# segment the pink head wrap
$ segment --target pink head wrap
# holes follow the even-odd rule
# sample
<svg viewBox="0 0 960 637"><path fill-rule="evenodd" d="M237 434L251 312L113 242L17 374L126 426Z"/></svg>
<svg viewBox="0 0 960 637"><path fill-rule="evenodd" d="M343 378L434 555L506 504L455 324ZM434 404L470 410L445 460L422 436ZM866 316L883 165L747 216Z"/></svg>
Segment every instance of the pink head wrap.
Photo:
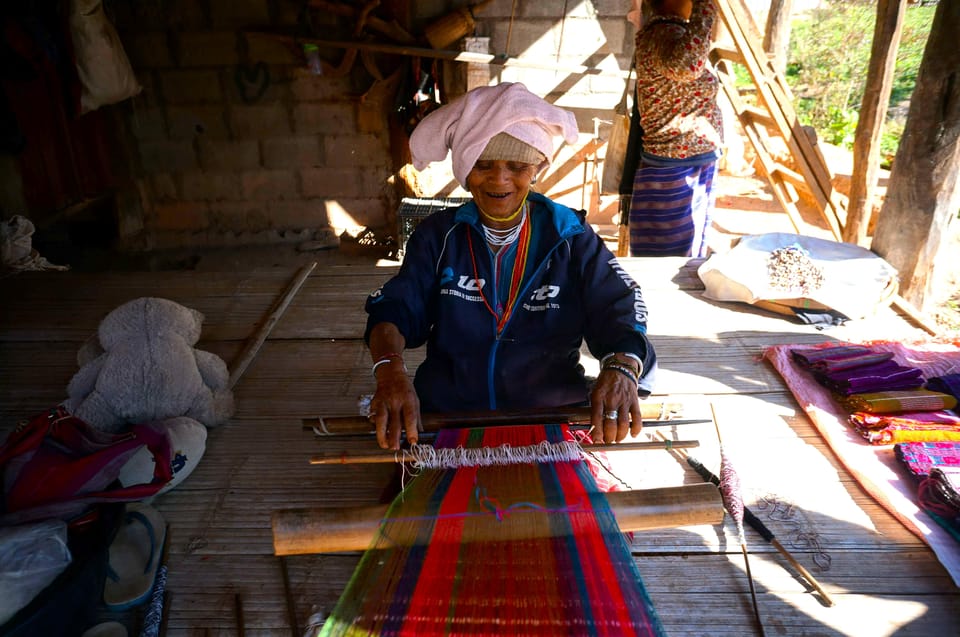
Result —
<svg viewBox="0 0 960 637"><path fill-rule="evenodd" d="M572 113L551 104L530 92L522 83L502 83L496 86L476 88L446 105L432 112L418 124L410 138L410 147L414 168L422 171L429 163L444 160L450 150L454 175L462 186L466 187L466 178L488 143L498 133L506 133L537 149L547 158L540 168L547 166L555 153L554 138L561 137L568 143L576 143L579 133L575 117Z"/></svg>

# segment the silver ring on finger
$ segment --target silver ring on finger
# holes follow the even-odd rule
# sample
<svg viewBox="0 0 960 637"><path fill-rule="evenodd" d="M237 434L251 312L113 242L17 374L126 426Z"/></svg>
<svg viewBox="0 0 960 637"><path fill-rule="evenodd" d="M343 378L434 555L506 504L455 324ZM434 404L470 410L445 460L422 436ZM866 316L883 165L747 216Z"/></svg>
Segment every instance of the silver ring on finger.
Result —
<svg viewBox="0 0 960 637"><path fill-rule="evenodd" d="M603 414L604 419L611 420L617 420L619 415L618 410L610 410Z"/></svg>

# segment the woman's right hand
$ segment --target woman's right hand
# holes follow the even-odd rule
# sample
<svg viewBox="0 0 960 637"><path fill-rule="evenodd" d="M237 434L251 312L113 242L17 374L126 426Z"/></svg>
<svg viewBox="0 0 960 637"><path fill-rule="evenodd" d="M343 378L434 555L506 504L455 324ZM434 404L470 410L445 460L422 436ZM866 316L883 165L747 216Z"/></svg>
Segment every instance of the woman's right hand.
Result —
<svg viewBox="0 0 960 637"><path fill-rule="evenodd" d="M378 444L382 448L395 450L399 449L401 431L405 431L407 442L413 445L418 441L418 432L422 430L420 415L420 404L412 382L401 359L398 358L379 366L375 372L377 387L370 404L370 419L374 422Z"/></svg>

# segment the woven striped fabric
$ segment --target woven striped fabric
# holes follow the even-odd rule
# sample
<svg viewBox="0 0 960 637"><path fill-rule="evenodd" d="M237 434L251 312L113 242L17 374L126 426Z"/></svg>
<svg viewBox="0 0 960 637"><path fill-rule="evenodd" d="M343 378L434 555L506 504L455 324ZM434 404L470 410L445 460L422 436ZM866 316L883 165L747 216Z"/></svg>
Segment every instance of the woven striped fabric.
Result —
<svg viewBox="0 0 960 637"><path fill-rule="evenodd" d="M907 442L938 441L960 441L960 418L948 409L932 412L903 413L891 415L856 412L850 415L849 422L862 437L872 444L883 445Z"/></svg>
<svg viewBox="0 0 960 637"><path fill-rule="evenodd" d="M679 256L706 257L707 242L705 234L710 225L714 199L712 187L716 163L709 164L693 166L661 167L641 164L635 175L629 218L630 250L631 256Z"/></svg>
<svg viewBox="0 0 960 637"><path fill-rule="evenodd" d="M663 635L627 543L584 461L425 470L414 478L393 503L370 549L366 552L320 635L550 635ZM551 425L441 431L436 440L437 447L520 446L573 439L566 427Z"/></svg>

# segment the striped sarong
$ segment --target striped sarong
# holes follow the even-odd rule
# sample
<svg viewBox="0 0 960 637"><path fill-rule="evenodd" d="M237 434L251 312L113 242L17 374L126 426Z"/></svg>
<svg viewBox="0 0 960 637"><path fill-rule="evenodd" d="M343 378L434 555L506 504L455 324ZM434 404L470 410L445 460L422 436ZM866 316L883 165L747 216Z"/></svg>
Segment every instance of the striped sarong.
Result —
<svg viewBox="0 0 960 637"><path fill-rule="evenodd" d="M706 231L710 224L714 201L712 187L716 166L715 162L694 166L665 167L646 165L642 163L635 173L629 220L630 246L631 256L676 256L705 257L707 248Z"/></svg>

